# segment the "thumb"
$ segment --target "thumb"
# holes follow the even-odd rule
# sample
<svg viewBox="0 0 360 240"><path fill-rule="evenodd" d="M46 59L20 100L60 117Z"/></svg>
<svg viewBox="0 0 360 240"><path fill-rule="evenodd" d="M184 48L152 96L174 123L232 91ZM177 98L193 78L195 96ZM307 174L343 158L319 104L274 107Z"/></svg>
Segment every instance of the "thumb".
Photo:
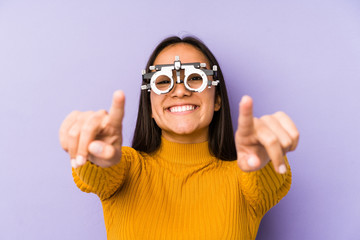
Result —
<svg viewBox="0 0 360 240"><path fill-rule="evenodd" d="M115 157L117 153L117 151L113 145L105 143L105 142L97 140L95 140L90 143L88 147L89 152L96 157L104 159L111 159Z"/></svg>
<svg viewBox="0 0 360 240"><path fill-rule="evenodd" d="M252 171L256 170L260 167L261 163L261 161L257 155L244 152L238 152L237 157L237 162L239 167L244 171Z"/></svg>

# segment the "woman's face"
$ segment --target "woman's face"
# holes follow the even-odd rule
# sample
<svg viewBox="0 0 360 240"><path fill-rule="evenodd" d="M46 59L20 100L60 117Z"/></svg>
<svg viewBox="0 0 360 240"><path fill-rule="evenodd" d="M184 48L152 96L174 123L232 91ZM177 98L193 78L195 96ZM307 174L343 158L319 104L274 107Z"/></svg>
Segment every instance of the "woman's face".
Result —
<svg viewBox="0 0 360 240"><path fill-rule="evenodd" d="M203 142L208 140L208 131L209 125L213 117L214 111L220 110L220 97L215 103L215 87L207 88L202 93L188 91L183 84L175 84L174 87L169 93L158 95L151 91L150 95L152 112L152 116L158 125L162 130L162 136L166 139L170 141L182 143L196 143ZM189 44L179 43L165 48L156 58L153 65L166 64L174 64L175 56L179 56L182 63L191 63L195 62L206 63L208 68L210 67L207 58L197 49Z"/></svg>

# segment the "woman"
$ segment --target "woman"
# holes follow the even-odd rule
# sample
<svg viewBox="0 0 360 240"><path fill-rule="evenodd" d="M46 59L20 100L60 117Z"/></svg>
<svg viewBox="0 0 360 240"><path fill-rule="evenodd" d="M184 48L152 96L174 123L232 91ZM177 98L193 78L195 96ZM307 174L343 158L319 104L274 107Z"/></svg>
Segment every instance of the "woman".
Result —
<svg viewBox="0 0 360 240"><path fill-rule="evenodd" d="M122 121L124 114L124 95L120 90L114 93L113 102L109 113L103 110L96 112L72 112L64 121L60 129L60 140L63 148L69 153L75 182L82 191L96 193L102 202L108 239L255 239L261 219L266 212L288 193L291 182L291 171L284 153L295 149L300 136L292 120L284 113L280 112L259 118L254 118L252 112L252 99L248 96L243 97L239 106L238 128L236 132L234 141L228 101L225 84L220 68L214 56L202 42L192 37L183 38L173 37L166 39L157 46L150 58L144 75L138 117L132 147L122 147ZM190 86L208 77L209 87L196 91ZM167 68L167 78L159 80L160 72ZM200 74L195 76L194 71Z"/></svg>

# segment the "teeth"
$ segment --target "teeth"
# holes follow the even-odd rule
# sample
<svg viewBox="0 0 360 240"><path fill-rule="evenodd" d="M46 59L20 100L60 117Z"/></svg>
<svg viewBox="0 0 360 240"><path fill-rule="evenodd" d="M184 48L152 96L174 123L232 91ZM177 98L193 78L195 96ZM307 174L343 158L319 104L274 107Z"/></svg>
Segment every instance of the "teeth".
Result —
<svg viewBox="0 0 360 240"><path fill-rule="evenodd" d="M183 106L177 106L169 108L170 112L181 112L190 111L195 109L195 106L193 105L185 105Z"/></svg>

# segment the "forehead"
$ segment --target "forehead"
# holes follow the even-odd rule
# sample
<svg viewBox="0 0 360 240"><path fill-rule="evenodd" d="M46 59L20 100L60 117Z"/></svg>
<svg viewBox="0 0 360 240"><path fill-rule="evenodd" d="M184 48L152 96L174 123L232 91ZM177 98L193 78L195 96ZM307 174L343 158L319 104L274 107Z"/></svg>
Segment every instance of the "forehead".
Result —
<svg viewBox="0 0 360 240"><path fill-rule="evenodd" d="M207 63L209 66L209 62L205 56L200 50L193 46L189 44L181 43L177 43L179 44L171 45L162 50L156 58L154 62L154 65L166 64L171 64L175 61L175 56L179 56L182 63L199 62L203 63Z"/></svg>

